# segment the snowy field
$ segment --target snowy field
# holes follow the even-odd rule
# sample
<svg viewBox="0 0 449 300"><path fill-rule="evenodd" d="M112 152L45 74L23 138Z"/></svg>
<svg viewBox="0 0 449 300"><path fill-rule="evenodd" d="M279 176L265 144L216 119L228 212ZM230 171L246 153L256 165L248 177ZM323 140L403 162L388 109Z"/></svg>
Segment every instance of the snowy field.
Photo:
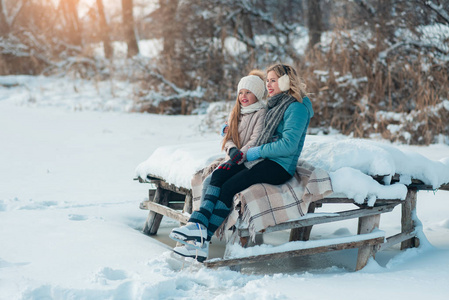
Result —
<svg viewBox="0 0 449 300"><path fill-rule="evenodd" d="M427 238L420 248L400 252L397 247L381 252L362 271L354 272L356 249L272 262L245 269L240 273L225 269L211 270L191 261L183 262L170 252L173 243L165 236L176 223L165 217L157 237L151 238L140 233L148 212L139 209L139 203L147 197L148 185L133 181L136 167L160 147L219 140L215 133L200 134L198 130L200 121L199 116L165 116L129 113L125 98L98 92L98 87L90 87L88 83L76 83L27 77L10 88L0 86L0 299L256 299L449 299L449 192L419 192L417 212ZM312 239L341 237L356 232L356 220L316 226L312 231ZM438 144L427 147L399 146L404 150L416 152L436 161L449 156L449 145ZM382 216L380 228L388 233L399 230L400 205L394 211ZM216 257L222 254L224 243L213 240L211 255ZM342 136L312 137L324 143L328 140L345 140ZM266 240L278 243L289 235L267 236ZM19 80L11 77L3 80Z"/></svg>

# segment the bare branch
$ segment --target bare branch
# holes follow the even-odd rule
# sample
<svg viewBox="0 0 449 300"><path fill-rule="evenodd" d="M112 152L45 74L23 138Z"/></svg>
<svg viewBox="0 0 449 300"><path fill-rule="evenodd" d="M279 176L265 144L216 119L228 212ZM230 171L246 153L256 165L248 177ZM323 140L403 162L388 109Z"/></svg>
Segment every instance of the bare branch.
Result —
<svg viewBox="0 0 449 300"><path fill-rule="evenodd" d="M444 9L442 5L443 4L438 5L433 2L434 1L428 0L422 0L422 4L425 6L429 8L439 15L446 23L447 24L449 24L449 13L446 11Z"/></svg>
<svg viewBox="0 0 449 300"><path fill-rule="evenodd" d="M168 101L178 99L200 98L204 96L204 92L199 85L195 90L189 90L180 88L172 82L166 79L166 78L153 68L150 68L139 61L137 61L138 65L145 70L148 75L157 79L170 88L176 93L171 95L162 95L153 91L153 97L149 97L159 100L159 102L163 99L162 101Z"/></svg>
<svg viewBox="0 0 449 300"><path fill-rule="evenodd" d="M360 9L361 8L369 14L370 18L374 18L376 15L376 11L367 1L363 0L354 0L355 3L359 5Z"/></svg>
<svg viewBox="0 0 449 300"><path fill-rule="evenodd" d="M425 48L438 51L440 53L444 55L449 55L449 52L442 49L434 45L417 41L404 41L396 43L387 49L379 53L378 57L378 61L385 65L385 60L388 55L393 51L401 47L408 46L413 46L419 49L420 48Z"/></svg>

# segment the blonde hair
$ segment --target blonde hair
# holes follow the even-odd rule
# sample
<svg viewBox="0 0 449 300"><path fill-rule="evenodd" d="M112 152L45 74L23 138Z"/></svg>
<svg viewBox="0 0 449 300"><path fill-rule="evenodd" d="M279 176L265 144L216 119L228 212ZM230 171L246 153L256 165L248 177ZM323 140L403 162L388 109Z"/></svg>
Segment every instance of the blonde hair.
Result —
<svg viewBox="0 0 449 300"><path fill-rule="evenodd" d="M238 128L241 110L239 99L237 94L236 102L231 112L229 119L229 127L227 132L224 137L222 144L222 150L224 150L226 142L229 140L232 140L239 150L242 146L239 136ZM260 77L264 81L265 74L262 70L255 69L250 71L248 75L254 75ZM255 98L259 101L263 100ZM264 96L266 96L266 91Z"/></svg>
<svg viewBox="0 0 449 300"><path fill-rule="evenodd" d="M266 73L267 75L270 71L274 71L277 76L280 77L286 74L288 75L290 82L290 88L287 93L295 98L300 102L302 102L302 99L307 96L306 91L306 85L297 74L296 70L292 66L284 64L275 64L266 69Z"/></svg>

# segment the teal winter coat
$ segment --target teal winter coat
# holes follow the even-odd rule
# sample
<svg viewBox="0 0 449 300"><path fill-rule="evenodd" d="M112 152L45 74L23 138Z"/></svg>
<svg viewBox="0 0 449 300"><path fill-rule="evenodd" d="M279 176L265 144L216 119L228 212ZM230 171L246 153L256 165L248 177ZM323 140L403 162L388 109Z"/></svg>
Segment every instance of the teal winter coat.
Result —
<svg viewBox="0 0 449 300"><path fill-rule="evenodd" d="M303 147L309 122L314 114L311 102L307 97L303 97L303 103L295 102L289 105L284 114L283 118L277 128L272 142L261 146L260 151L261 158L269 159L276 162L284 168L289 174L293 175L295 172L297 163Z"/></svg>

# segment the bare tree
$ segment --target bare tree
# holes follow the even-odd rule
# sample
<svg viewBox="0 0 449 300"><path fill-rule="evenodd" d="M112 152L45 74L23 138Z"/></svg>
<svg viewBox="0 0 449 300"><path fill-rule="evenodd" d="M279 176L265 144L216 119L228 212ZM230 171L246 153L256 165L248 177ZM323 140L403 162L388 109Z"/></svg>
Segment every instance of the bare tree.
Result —
<svg viewBox="0 0 449 300"><path fill-rule="evenodd" d="M176 12L178 5L178 0L159 0L160 10L158 13L160 13L162 18L165 25L162 29L163 45L163 54L166 58L169 57L173 57L175 48L176 35L177 31L176 24L177 23L175 18Z"/></svg>
<svg viewBox="0 0 449 300"><path fill-rule="evenodd" d="M308 20L309 38L309 42L308 47L311 48L318 43L320 43L322 31L322 23L321 16L322 18L321 7L321 0L307 0L308 12Z"/></svg>
<svg viewBox="0 0 449 300"><path fill-rule="evenodd" d="M250 64L252 64L256 61L255 54L256 56L255 49L256 45L255 45L253 29L252 23L249 15L247 11L242 11L240 15L239 22L236 29L239 31L241 30L240 34L242 38L243 39L247 41L247 51L250 55Z"/></svg>
<svg viewBox="0 0 449 300"><path fill-rule="evenodd" d="M0 0L0 36L6 36L10 32L14 25L16 20L19 15L24 9L30 0L21 0L15 1L15 5L7 5L13 1L4 0ZM8 10L9 6L11 9Z"/></svg>
<svg viewBox="0 0 449 300"><path fill-rule="evenodd" d="M109 59L111 58L113 54L113 50L111 45L110 34L109 26L107 22L104 10L103 1L104 0L96 0L97 5L100 24L100 28L102 36L103 44L105 55L105 57Z"/></svg>
<svg viewBox="0 0 449 300"><path fill-rule="evenodd" d="M4 0L0 0L0 36L4 36L8 33L10 29L9 25L7 21L7 17L5 14L6 9L5 9L3 1Z"/></svg>
<svg viewBox="0 0 449 300"><path fill-rule="evenodd" d="M122 14L123 20L124 36L126 40L127 44L127 57L132 57L138 54L139 50L135 33L134 28L133 5L133 0L122 0Z"/></svg>
<svg viewBox="0 0 449 300"><path fill-rule="evenodd" d="M78 15L78 8L79 0L64 0L59 3L65 23L64 26L68 33L69 42L75 45L80 46L82 43L81 29L79 20Z"/></svg>

